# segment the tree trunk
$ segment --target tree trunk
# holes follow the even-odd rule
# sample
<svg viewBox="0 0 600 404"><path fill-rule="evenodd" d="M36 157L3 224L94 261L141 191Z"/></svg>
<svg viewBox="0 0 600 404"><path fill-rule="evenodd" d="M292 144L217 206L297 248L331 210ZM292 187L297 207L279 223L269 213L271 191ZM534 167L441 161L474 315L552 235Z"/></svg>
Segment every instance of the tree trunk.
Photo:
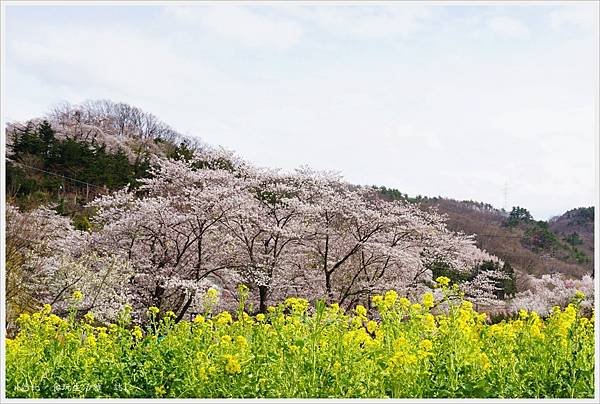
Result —
<svg viewBox="0 0 600 404"><path fill-rule="evenodd" d="M325 283L326 291L328 302L329 304L333 303L333 298L334 298L332 289L331 280L332 271L325 271Z"/></svg>
<svg viewBox="0 0 600 404"><path fill-rule="evenodd" d="M153 298L154 304L156 307L160 308L162 303L162 298L165 291L165 288L157 284L155 288L154 294Z"/></svg>
<svg viewBox="0 0 600 404"><path fill-rule="evenodd" d="M193 300L195 293L196 292L191 292L191 293L189 297L184 306L179 314L176 319L176 323L177 322L181 321L188 310Z"/></svg>
<svg viewBox="0 0 600 404"><path fill-rule="evenodd" d="M259 312L261 313L265 313L266 311L266 306L267 290L268 292L267 286L259 286Z"/></svg>

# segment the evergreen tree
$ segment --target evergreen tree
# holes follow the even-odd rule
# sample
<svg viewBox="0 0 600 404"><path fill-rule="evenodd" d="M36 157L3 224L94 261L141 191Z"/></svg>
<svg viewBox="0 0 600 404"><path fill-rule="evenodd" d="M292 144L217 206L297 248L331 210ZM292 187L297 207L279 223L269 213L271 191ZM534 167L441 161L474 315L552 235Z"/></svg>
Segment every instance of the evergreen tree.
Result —
<svg viewBox="0 0 600 404"><path fill-rule="evenodd" d="M515 226L520 223L528 223L533 221L533 217L527 209L517 206L513 207L505 223L506 226L511 227Z"/></svg>

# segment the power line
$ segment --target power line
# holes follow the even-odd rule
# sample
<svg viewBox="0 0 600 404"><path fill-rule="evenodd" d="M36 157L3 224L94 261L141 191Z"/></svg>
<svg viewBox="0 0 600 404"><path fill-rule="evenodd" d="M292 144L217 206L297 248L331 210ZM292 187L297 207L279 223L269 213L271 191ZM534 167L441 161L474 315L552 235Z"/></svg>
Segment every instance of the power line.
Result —
<svg viewBox="0 0 600 404"><path fill-rule="evenodd" d="M509 238L517 238L519 239L523 237L519 236L512 236L500 235L482 234L476 234L477 237L492 237Z"/></svg>
<svg viewBox="0 0 600 404"><path fill-rule="evenodd" d="M103 187L92 184L75 178L69 177L59 174L48 171L31 166L28 165L20 162L12 161L12 163L25 167L41 172L58 177L76 182L81 183L94 188L100 189L104 189Z"/></svg>

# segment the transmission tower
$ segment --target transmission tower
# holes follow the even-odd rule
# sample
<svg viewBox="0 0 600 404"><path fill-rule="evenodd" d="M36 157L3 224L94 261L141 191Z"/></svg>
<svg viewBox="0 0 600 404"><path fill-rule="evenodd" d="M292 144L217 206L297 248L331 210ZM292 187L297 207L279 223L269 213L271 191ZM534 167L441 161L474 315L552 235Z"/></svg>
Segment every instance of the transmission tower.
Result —
<svg viewBox="0 0 600 404"><path fill-rule="evenodd" d="M503 195L504 199L503 208L506 212L508 208L508 181L505 181L505 183L503 189Z"/></svg>

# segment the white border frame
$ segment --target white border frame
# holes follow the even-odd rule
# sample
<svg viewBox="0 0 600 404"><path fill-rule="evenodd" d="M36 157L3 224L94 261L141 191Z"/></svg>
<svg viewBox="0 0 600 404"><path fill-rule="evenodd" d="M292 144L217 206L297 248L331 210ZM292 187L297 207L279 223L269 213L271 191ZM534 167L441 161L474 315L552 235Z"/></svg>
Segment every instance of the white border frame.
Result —
<svg viewBox="0 0 600 404"><path fill-rule="evenodd" d="M595 335L596 339L595 354L595 397L591 399L419 399L245 399L96 399L85 399L90 402L146 403L165 402L215 403L278 402L308 403L327 402L364 402L383 403L396 402L403 403L412 402L435 403L443 402L456 403L479 403L483 401L493 403L521 402L526 403L546 402L567 403L577 402L588 403L596 403L600 398L600 346L598 342L600 338L599 321L600 293L599 263L600 259L600 217L598 209L600 205L600 151L599 111L600 103L600 68L596 65L596 80L593 84L597 90L595 98L595 118L594 127L595 135L595 230L594 266L595 306ZM5 73L4 65L5 57L5 10L7 6L64 6L83 5L87 6L100 5L126 6L199 5L223 3L225 1L168 1L160 0L116 1L112 0L102 1L93 0L87 1L2 1L0 13L1 39L0 61L2 61L1 78L0 119L1 123L0 162L1 173L0 184L0 205L2 212L0 234L0 246L1 266L0 279L2 303L0 314L0 324L5 324L5 301L4 297L5 273L5 181L5 128L7 123L4 116L5 97L4 93ZM404 4L456 5L504 6L508 3L512 5L532 5L590 3L587 1L452 1L408 1L400 1ZM68 402L74 403L83 401L84 399L18 399L5 397L5 329L0 331L0 398L2 402L15 403L36 403L41 401L49 403ZM321 4L354 5L364 4L366 1L349 1L286 1L286 4ZM277 4L283 1L251 1L227 0L226 3L239 4ZM399 4L399 1L368 1L370 5L382 5Z"/></svg>

